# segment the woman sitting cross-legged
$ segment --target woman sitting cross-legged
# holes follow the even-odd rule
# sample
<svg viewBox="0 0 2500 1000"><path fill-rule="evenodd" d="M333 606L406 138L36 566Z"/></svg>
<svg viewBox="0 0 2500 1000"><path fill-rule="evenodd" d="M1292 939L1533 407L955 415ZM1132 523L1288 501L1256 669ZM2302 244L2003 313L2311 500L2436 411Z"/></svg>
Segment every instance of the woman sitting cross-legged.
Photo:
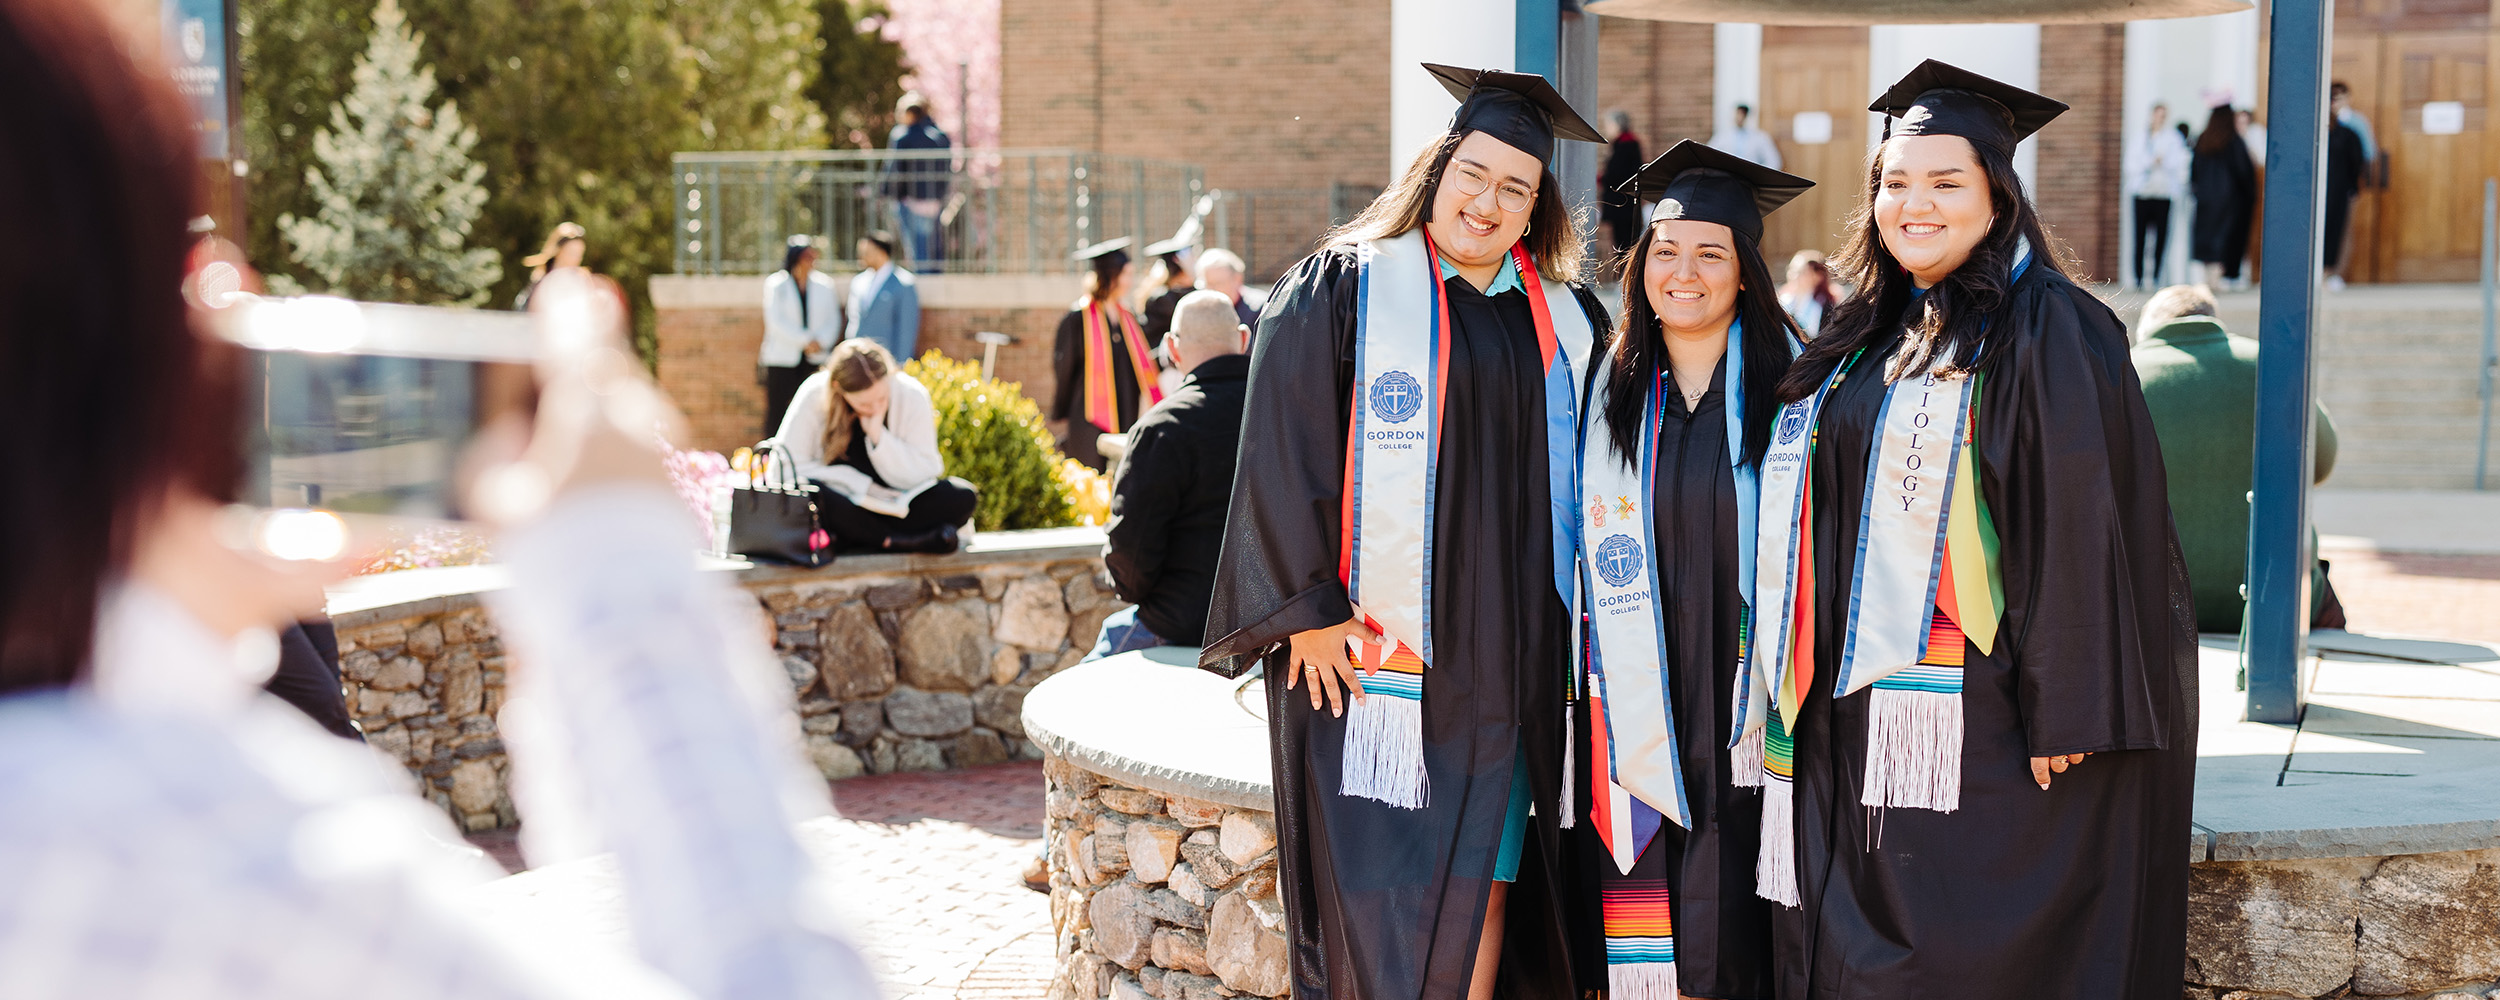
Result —
<svg viewBox="0 0 2500 1000"><path fill-rule="evenodd" d="M936 415L928 390L901 370L886 349L873 341L854 338L837 345L823 370L809 377L797 390L776 438L795 462L799 475L823 487L817 501L821 525L843 549L948 553L960 546L959 526L969 521L977 501L976 487L963 479L944 476L945 464L937 446ZM909 511L897 517L871 508L905 502Z"/></svg>

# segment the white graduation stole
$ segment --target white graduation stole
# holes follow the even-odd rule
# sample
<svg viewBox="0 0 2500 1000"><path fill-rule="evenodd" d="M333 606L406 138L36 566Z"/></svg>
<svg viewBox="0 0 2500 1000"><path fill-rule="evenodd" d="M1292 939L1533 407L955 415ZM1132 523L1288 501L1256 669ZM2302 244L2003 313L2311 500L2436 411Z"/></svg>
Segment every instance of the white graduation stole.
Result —
<svg viewBox="0 0 2500 1000"><path fill-rule="evenodd" d="M1451 329L1439 265L1420 228L1401 236L1364 244L1358 251L1361 273L1356 336L1356 380L1353 387L1340 540L1340 573L1350 598L1388 641L1376 646L1355 643L1355 658L1378 672L1364 678L1365 699L1348 708L1340 793L1418 809L1429 802L1429 778L1422 756L1422 678L1434 655L1431 595L1437 468ZM1537 316L1540 340L1546 343L1547 382L1576 387L1594 333L1568 285L1541 283L1527 254L1515 249L1512 260ZM1547 394L1548 425L1576 426L1576 390ZM1567 449L1560 457L1565 476L1570 473Z"/></svg>
<svg viewBox="0 0 2500 1000"><path fill-rule="evenodd" d="M1635 831L1633 797L1679 827L1690 829L1691 813L1683 778L1671 693L1659 570L1652 538L1656 443L1660 400L1656 380L1650 383L1637 456L1618 455L1604 419L1610 389L1602 372L1595 380L1583 431L1581 475L1587 501L1581 511L1581 565L1592 641L1588 645L1592 731L1592 819L1620 871L1628 873L1648 839Z"/></svg>

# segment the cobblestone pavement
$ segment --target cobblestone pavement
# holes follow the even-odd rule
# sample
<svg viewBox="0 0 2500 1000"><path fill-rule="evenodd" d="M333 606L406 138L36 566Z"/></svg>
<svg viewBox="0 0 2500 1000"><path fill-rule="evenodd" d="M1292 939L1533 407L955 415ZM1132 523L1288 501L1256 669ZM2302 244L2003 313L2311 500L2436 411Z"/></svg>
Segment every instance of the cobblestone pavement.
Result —
<svg viewBox="0 0 2500 1000"><path fill-rule="evenodd" d="M810 836L809 849L834 871L842 910L851 916L854 940L877 960L890 997L901 1000L1039 1000L1052 976L1053 944L1047 897L1023 887L1020 873L1037 850L1044 820L1044 779L1039 762L1017 762L954 772L875 775L835 782L831 790L841 821L829 824L830 840ZM513 830L472 834L469 839L513 872L522 869Z"/></svg>
<svg viewBox="0 0 2500 1000"><path fill-rule="evenodd" d="M2383 552L2365 548L2328 548L2321 554L2330 562L2329 577L2346 608L2351 631L2378 635L2500 642L2500 554L2465 555Z"/></svg>
<svg viewBox="0 0 2500 1000"><path fill-rule="evenodd" d="M845 820L839 883L848 908L864 917L859 943L882 960L890 996L911 1000L1039 1000L1052 974L1053 940L1047 897L1023 886L1021 871L1037 851L1044 818L1044 780L1039 762L1017 762L957 772L866 776L833 784L836 807Z"/></svg>

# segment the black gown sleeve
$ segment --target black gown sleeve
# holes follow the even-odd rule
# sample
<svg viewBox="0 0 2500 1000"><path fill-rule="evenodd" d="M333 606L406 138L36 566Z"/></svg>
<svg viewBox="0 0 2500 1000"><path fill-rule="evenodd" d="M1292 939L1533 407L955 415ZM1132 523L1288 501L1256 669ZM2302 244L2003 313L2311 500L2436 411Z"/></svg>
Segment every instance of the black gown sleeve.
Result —
<svg viewBox="0 0 2500 1000"><path fill-rule="evenodd" d="M1053 403L1048 414L1050 420L1068 420L1074 416L1082 390L1081 370L1083 359L1083 321L1081 312L1072 310L1062 318L1057 328L1053 356L1053 367L1056 380Z"/></svg>
<svg viewBox="0 0 2500 1000"><path fill-rule="evenodd" d="M1347 429L1347 398L1354 375L1351 353L1360 277L1352 249L1330 248L1307 258L1282 280L1261 313L1246 391L1237 467L1200 665L1234 677L1247 668L1249 659L1295 633L1342 623L1353 613L1338 571L1341 499Z"/></svg>
<svg viewBox="0 0 2500 1000"><path fill-rule="evenodd" d="M2175 541L2159 444L2132 364L2124 326L2105 305L2054 273L2035 273L2016 290L2005 334L2017 338L1987 370L1977 431L1987 508L1999 535L2006 610L1997 644L2013 656L2026 741L2033 756L2162 748L2194 718L2180 718L2180 652L2175 612L2185 599L2183 575L2174 574Z"/></svg>

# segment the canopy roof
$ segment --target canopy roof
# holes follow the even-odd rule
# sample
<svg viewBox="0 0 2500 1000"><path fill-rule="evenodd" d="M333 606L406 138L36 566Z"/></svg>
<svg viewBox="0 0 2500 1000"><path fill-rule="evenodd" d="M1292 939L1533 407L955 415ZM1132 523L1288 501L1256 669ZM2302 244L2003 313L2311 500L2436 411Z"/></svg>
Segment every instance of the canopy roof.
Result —
<svg viewBox="0 0 2500 1000"><path fill-rule="evenodd" d="M1885 24L2002 23L2098 23L2214 15L2255 9L2251 0L1589 0L1584 9L1597 14L1620 17L1700 23L1720 22L1842 26Z"/></svg>

